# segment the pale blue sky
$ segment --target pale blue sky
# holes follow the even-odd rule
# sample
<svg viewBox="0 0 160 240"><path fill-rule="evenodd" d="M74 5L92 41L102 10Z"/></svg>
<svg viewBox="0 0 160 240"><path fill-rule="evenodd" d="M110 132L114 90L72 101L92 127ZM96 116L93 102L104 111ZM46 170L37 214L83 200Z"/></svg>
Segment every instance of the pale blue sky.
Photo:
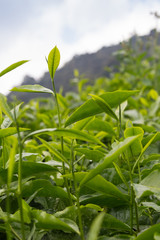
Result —
<svg viewBox="0 0 160 240"><path fill-rule="evenodd" d="M71 59L76 54L81 54L87 52L92 52L96 51L103 46L107 46L118 42L128 38L135 32L142 35L147 33L156 25L156 21L150 14L151 11L158 11L160 8L160 0L84 0L86 1L78 0L0 0L0 30L1 34L0 43L0 71L14 62L24 59L30 59L30 62L0 79L1 89L2 94L8 92L13 86L18 84L22 81L25 74L28 74L36 78L40 78L47 69L45 58L53 46L57 45L61 53L61 66L67 61Z"/></svg>

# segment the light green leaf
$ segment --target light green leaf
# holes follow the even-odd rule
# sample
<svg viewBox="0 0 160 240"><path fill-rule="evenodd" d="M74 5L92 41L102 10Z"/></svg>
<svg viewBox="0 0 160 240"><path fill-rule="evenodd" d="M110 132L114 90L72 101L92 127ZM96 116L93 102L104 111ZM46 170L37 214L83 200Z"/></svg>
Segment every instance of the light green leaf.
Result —
<svg viewBox="0 0 160 240"><path fill-rule="evenodd" d="M9 161L8 174L8 186L9 186L12 180L13 172L14 171L15 157L18 143L17 138L13 137L12 138L12 147L10 151Z"/></svg>
<svg viewBox="0 0 160 240"><path fill-rule="evenodd" d="M104 212L100 213L94 220L95 221L93 221L88 234L87 240L97 240L100 230L105 214Z"/></svg>
<svg viewBox="0 0 160 240"><path fill-rule="evenodd" d="M23 60L18 62L17 62L11 65L2 71L0 73L0 77L1 77L7 73L13 70L23 64L29 61L27 60Z"/></svg>
<svg viewBox="0 0 160 240"><path fill-rule="evenodd" d="M23 216L23 218L25 223L30 224L31 222L31 218L30 214L31 210L30 206L22 199ZM13 215L10 216L10 220L12 221L21 222L21 219L20 210L16 211Z"/></svg>
<svg viewBox="0 0 160 240"><path fill-rule="evenodd" d="M1 127L2 129L7 128L13 123L13 118L11 121L11 117L10 119L8 116L6 116L3 121L1 125ZM16 116L17 119L20 113L19 108L20 110L20 106L24 103L21 103L19 104L14 108L10 111L12 117L13 115L14 117L14 112Z"/></svg>
<svg viewBox="0 0 160 240"><path fill-rule="evenodd" d="M78 130L72 129L61 129L53 128L50 128L46 129L41 129L33 132L27 135L23 140L24 141L28 138L35 135L47 134L50 135L56 135L60 137L67 137L75 139L79 139L85 141L93 142L104 146L105 148L105 145L97 138L84 132Z"/></svg>
<svg viewBox="0 0 160 240"><path fill-rule="evenodd" d="M123 174L120 167L115 163L113 161L113 164L119 176L125 185L129 188L129 186L126 180L126 179Z"/></svg>
<svg viewBox="0 0 160 240"><path fill-rule="evenodd" d="M32 210L31 213L32 219L33 217L36 221L36 227L40 229L42 229L55 230L53 229L59 230L73 232L77 232L75 233L79 234L79 230L78 227L75 222L69 219L62 218L58 218L53 215L54 214L49 214L44 211L40 210Z"/></svg>
<svg viewBox="0 0 160 240"><path fill-rule="evenodd" d="M56 159L60 160L59 161L67 163L69 166L69 164L68 160L63 156L65 155L63 155L55 148L51 145L50 146L49 142L46 141L38 137L37 137L49 151L55 155Z"/></svg>
<svg viewBox="0 0 160 240"><path fill-rule="evenodd" d="M142 202L142 205L147 208L151 208L158 212L160 212L160 206L153 202Z"/></svg>
<svg viewBox="0 0 160 240"><path fill-rule="evenodd" d="M124 137L127 138L127 137L139 135L139 137L136 142L133 143L128 152L128 157L138 156L141 152L142 151L142 147L141 140L142 142L144 132L142 128L140 127L128 127L130 128L126 128L124 132Z"/></svg>
<svg viewBox="0 0 160 240"><path fill-rule="evenodd" d="M135 192L135 193L138 199L139 198L143 196L147 196L153 194L158 195L156 196L160 196L160 170L158 169L157 169L153 171L146 177L139 183L141 184L134 184Z"/></svg>
<svg viewBox="0 0 160 240"><path fill-rule="evenodd" d="M155 232L154 236L154 240L160 240L160 233L156 232Z"/></svg>
<svg viewBox="0 0 160 240"><path fill-rule="evenodd" d="M123 152L136 140L140 137L137 135L138 136L130 137L129 137L122 142L119 143L115 148L111 150L109 154L107 154L103 162L99 164L87 174L83 180L81 181L80 186L81 186L93 178L100 173L108 166Z"/></svg>
<svg viewBox="0 0 160 240"><path fill-rule="evenodd" d="M146 230L139 234L137 238L134 239L136 240L155 240L154 236L156 232L157 233L160 233L160 224L156 224L152 226Z"/></svg>
<svg viewBox="0 0 160 240"><path fill-rule="evenodd" d="M23 92L29 92L33 93L31 92L38 93L48 93L53 94L53 91L52 90L37 84L33 84L35 85L24 85L17 87L12 88L10 91Z"/></svg>
<svg viewBox="0 0 160 240"><path fill-rule="evenodd" d="M104 217L102 227L104 228L117 230L124 231L130 231L130 226L124 223L113 216L109 214L106 213Z"/></svg>
<svg viewBox="0 0 160 240"><path fill-rule="evenodd" d="M87 148L75 148L75 151L79 152L85 155L87 159L88 158L90 160L92 160L98 162L106 155L100 151L96 150L92 150Z"/></svg>
<svg viewBox="0 0 160 240"><path fill-rule="evenodd" d="M11 120L11 121L15 121L12 119L14 119L12 113L11 115L10 109L7 103L7 99L4 95L0 93L0 106L2 110Z"/></svg>
<svg viewBox="0 0 160 240"><path fill-rule="evenodd" d="M8 127L10 128L0 129L0 138L8 137L9 136L17 133L17 128L15 127ZM30 130L29 129L25 128L19 128L20 133L21 132Z"/></svg>
<svg viewBox="0 0 160 240"><path fill-rule="evenodd" d="M30 197L34 192L38 191L36 195L37 196L44 197L48 197L64 199L68 199L68 195L66 191L62 188L57 186L53 186L50 181L49 181L45 179L35 179L37 180L33 180L26 182L28 183L23 184L22 192L22 196L26 198Z"/></svg>
<svg viewBox="0 0 160 240"><path fill-rule="evenodd" d="M95 118L91 120L90 120L86 126L85 125L84 129L89 130L102 131L106 132L111 135L111 136L116 135L110 123L109 123L105 121L100 120L100 119Z"/></svg>
<svg viewBox="0 0 160 240"><path fill-rule="evenodd" d="M48 67L51 78L53 81L55 73L57 68L58 68L60 60L60 53L57 47L55 46L50 52L48 56Z"/></svg>
<svg viewBox="0 0 160 240"><path fill-rule="evenodd" d="M146 150L155 140L159 135L159 132L156 133L156 134L151 137L151 139L149 139L149 140L146 144L142 149L140 154L135 163L132 170L132 173L134 173L135 168L140 160L143 154Z"/></svg>
<svg viewBox="0 0 160 240"><path fill-rule="evenodd" d="M89 181L85 183L85 186L93 190L107 195L116 197L118 202L122 198L125 203L128 202L128 197L127 195L122 193L115 185L108 181L100 175L97 175ZM77 182L83 182L81 181L87 177L87 173L85 172L78 172L80 173L75 173L75 178ZM69 178L72 178L72 175L65 175Z"/></svg>
<svg viewBox="0 0 160 240"><path fill-rule="evenodd" d="M32 162L23 161L22 164L22 179L27 178L31 176L41 176L45 174L52 174L58 172L58 170L57 168L44 163L40 163ZM8 183L7 182L7 169L1 168L0 168L0 185ZM14 168L13 175L14 180L17 180L18 168L18 162L15 162Z"/></svg>
<svg viewBox="0 0 160 240"><path fill-rule="evenodd" d="M109 106L107 102L104 102L106 101L102 98L96 95L90 94L88 94L92 96L92 98L102 110L110 116L118 121L118 119L116 115L112 110L110 106Z"/></svg>
<svg viewBox="0 0 160 240"><path fill-rule="evenodd" d="M98 114L103 112L103 111L96 103L93 99L89 99L74 112L67 120L65 124L65 126L67 126L82 119ZM115 108L116 107L120 104L126 100L130 97L138 93L138 91L133 91L117 90L119 91L112 92L108 92L104 94L100 95L100 99L101 97L111 108Z"/></svg>

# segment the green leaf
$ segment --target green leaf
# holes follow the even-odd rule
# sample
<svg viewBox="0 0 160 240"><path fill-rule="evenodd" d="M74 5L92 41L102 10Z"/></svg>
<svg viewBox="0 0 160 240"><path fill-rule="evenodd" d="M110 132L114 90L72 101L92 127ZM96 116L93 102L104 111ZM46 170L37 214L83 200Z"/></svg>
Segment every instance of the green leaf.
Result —
<svg viewBox="0 0 160 240"><path fill-rule="evenodd" d="M116 135L110 123L109 123L105 121L100 120L100 119L95 118L90 121L88 123L84 128L84 129L89 130L102 131L106 132L111 135L111 136Z"/></svg>
<svg viewBox="0 0 160 240"><path fill-rule="evenodd" d="M9 161L8 164L9 162L8 173L8 186L9 186L12 180L13 172L14 171L15 157L18 143L17 138L13 137L12 139L13 139L12 143L12 147L10 151Z"/></svg>
<svg viewBox="0 0 160 240"><path fill-rule="evenodd" d="M130 231L130 226L124 223L113 216L109 214L106 213L104 217L102 227L105 228L109 229L109 230L111 229L123 231Z"/></svg>
<svg viewBox="0 0 160 240"><path fill-rule="evenodd" d="M56 216L54 217L63 218L67 218L72 220L76 222L77 214L77 208L74 204L74 206L70 206L65 208L64 210L56 212L54 215Z"/></svg>
<svg viewBox="0 0 160 240"><path fill-rule="evenodd" d="M31 222L31 218L30 214L31 210L30 206L22 199L23 216L23 218L25 223L30 224ZM21 217L20 210L16 211L13 215L10 216L11 221L21 222Z"/></svg>
<svg viewBox="0 0 160 240"><path fill-rule="evenodd" d="M36 221L36 227L40 229L42 229L55 230L53 229L65 231L74 232L78 234L79 234L79 230L78 227L75 222L69 219L62 218L58 218L53 215L54 214L49 214L44 211L40 210L32 210L31 213L32 219L33 217Z"/></svg>
<svg viewBox="0 0 160 240"><path fill-rule="evenodd" d="M155 140L157 137L158 135L159 137L159 133L157 132L156 134L151 137L151 139L149 139L149 140L146 144L142 149L140 154L133 167L132 172L133 173L135 168L137 164L140 160L143 154L147 149Z"/></svg>
<svg viewBox="0 0 160 240"><path fill-rule="evenodd" d="M88 234L87 240L97 240L100 230L105 214L104 212L100 213L94 220L95 221L93 221Z"/></svg>
<svg viewBox="0 0 160 240"><path fill-rule="evenodd" d="M22 196L26 198L30 197L34 192L38 191L36 195L37 196L44 197L48 197L64 199L68 199L68 195L63 188L57 186L53 186L50 181L49 181L45 179L35 179L37 180L33 180L26 182L28 183L23 184L22 192Z"/></svg>
<svg viewBox="0 0 160 240"><path fill-rule="evenodd" d="M113 161L113 164L119 176L123 182L128 188L129 190L129 186L126 180L126 179L123 174L120 167L115 163Z"/></svg>
<svg viewBox="0 0 160 240"><path fill-rule="evenodd" d="M27 60L23 60L18 62L17 62L11 65L2 71L0 73L0 77L1 77L7 73L13 70L23 64L29 61Z"/></svg>
<svg viewBox="0 0 160 240"><path fill-rule="evenodd" d="M115 185L108 181L100 175L97 175L89 181L85 183L85 186L95 191L108 195L116 197L118 202L121 199L123 199L124 202L128 202L128 197L127 195L122 193ZM86 178L87 174L88 173L82 172L78 172L80 173L75 173L75 178L77 182L82 182L82 180ZM70 175L65 175L68 177L73 177Z"/></svg>
<svg viewBox="0 0 160 240"><path fill-rule="evenodd" d="M17 133L17 128L15 127L8 127L10 128L0 129L0 138L4 138L12 135ZM21 132L30 130L29 129L25 128L19 128L20 133Z"/></svg>
<svg viewBox="0 0 160 240"><path fill-rule="evenodd" d="M156 224L146 230L139 234L137 238L134 239L136 240L152 240L156 239L154 237L155 233L160 233L160 224Z"/></svg>
<svg viewBox="0 0 160 240"><path fill-rule="evenodd" d="M90 194L81 196L80 199L80 204L84 205L87 204L95 204L100 206L102 207L106 206L104 207L113 208L122 206L125 207L123 206L128 206L128 203L122 199L116 199L118 198L112 195L103 194L99 193L93 193L95 194Z"/></svg>
<svg viewBox="0 0 160 240"><path fill-rule="evenodd" d="M160 233L156 232L155 232L154 236L154 240L160 240Z"/></svg>
<svg viewBox="0 0 160 240"><path fill-rule="evenodd" d="M22 178L27 178L31 176L37 176L37 175L41 176L45 174L52 174L58 172L58 169L47 164L41 163L31 162L23 161L22 164ZM1 168L0 168L0 185L8 183L7 182L7 169ZM14 180L17 180L18 168L18 162L16 162L14 166L13 176Z"/></svg>
<svg viewBox="0 0 160 240"><path fill-rule="evenodd" d="M126 128L124 132L124 137L127 138L127 137L139 135L139 137L136 142L133 143L128 152L128 157L138 156L141 152L142 151L142 147L141 140L142 142L144 132L142 128L140 127L128 127L130 128Z"/></svg>
<svg viewBox="0 0 160 240"><path fill-rule="evenodd" d="M57 47L55 46L50 52L48 56L48 67L51 79L53 80L54 78L55 73L57 68L58 68L60 60L60 53Z"/></svg>
<svg viewBox="0 0 160 240"><path fill-rule="evenodd" d="M158 205L153 202L141 202L142 205L147 208L151 208L160 213L160 206Z"/></svg>
<svg viewBox="0 0 160 240"><path fill-rule="evenodd" d="M22 86L12 88L10 91L23 92L29 92L34 93L32 92L37 93L48 93L53 94L53 91L47 88L37 84L33 84L35 85L20 85Z"/></svg>
<svg viewBox="0 0 160 240"><path fill-rule="evenodd" d="M136 140L137 140L139 136L135 136L133 137L129 137L122 142L119 143L115 148L111 150L109 154L107 154L103 162L99 164L87 174L83 180L81 181L80 186L81 186L93 178L100 173L108 166L123 152Z"/></svg>
<svg viewBox="0 0 160 240"><path fill-rule="evenodd" d="M61 129L53 128L50 128L46 129L41 129L33 132L27 135L23 140L24 141L28 138L35 135L47 134L50 135L56 135L60 137L67 137L75 139L79 139L85 141L93 142L104 146L105 148L105 145L97 138L84 132L78 130L72 129Z"/></svg>
<svg viewBox="0 0 160 240"><path fill-rule="evenodd" d="M103 112L103 111L96 103L93 99L89 99L74 112L67 120L65 124L65 126L67 126L82 119L98 114ZM131 91L119 90L114 92L110 92L100 95L100 97L112 108L116 107L120 104L126 100L130 97L138 93L138 91Z"/></svg>
<svg viewBox="0 0 160 240"><path fill-rule="evenodd" d="M87 148L75 148L75 151L79 152L85 155L87 159L88 158L90 160L92 160L98 162L106 155L100 151L96 150L92 150Z"/></svg>
<svg viewBox="0 0 160 240"><path fill-rule="evenodd" d="M0 106L2 110L11 120L12 121L14 121L13 116L10 111L10 109L7 103L7 99L4 95L0 93Z"/></svg>
<svg viewBox="0 0 160 240"><path fill-rule="evenodd" d="M1 125L1 127L2 129L7 128L13 123L13 119L9 118L11 117L6 116L3 121ZM17 119L20 114L20 110L19 112L20 106L24 103L21 103L19 104L14 108L10 111L12 117L13 115L14 117L14 112L16 116Z"/></svg>
<svg viewBox="0 0 160 240"><path fill-rule="evenodd" d="M55 155L56 159L60 160L59 161L67 163L69 166L69 164L68 160L63 156L65 155L63 155L55 148L51 145L50 146L49 142L46 141L38 137L37 137L49 151Z"/></svg>
<svg viewBox="0 0 160 240"><path fill-rule="evenodd" d="M96 95L90 94L88 95L91 95L93 99L102 110L110 116L118 121L118 119L116 115L112 110L110 106L109 106L107 102L104 101L104 99Z"/></svg>
<svg viewBox="0 0 160 240"><path fill-rule="evenodd" d="M158 169L151 172L151 173L140 182L140 184L134 184L135 192L135 193L138 199L139 198L143 196L147 196L153 194L158 195L156 196L160 196L160 170Z"/></svg>

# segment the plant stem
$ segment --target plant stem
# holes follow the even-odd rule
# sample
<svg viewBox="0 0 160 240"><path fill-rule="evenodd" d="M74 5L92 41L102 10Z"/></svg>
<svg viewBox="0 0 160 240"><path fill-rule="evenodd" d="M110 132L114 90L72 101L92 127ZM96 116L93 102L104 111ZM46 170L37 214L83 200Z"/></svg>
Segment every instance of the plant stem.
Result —
<svg viewBox="0 0 160 240"><path fill-rule="evenodd" d="M79 190L81 189L77 188L77 184L74 172L74 151L73 144L74 140L72 140L71 147L71 153L70 162L70 166L72 174L73 182L76 195L77 199L78 216L79 222L79 226L80 230L81 240L85 240L84 235L82 220L80 205L79 200Z"/></svg>
<svg viewBox="0 0 160 240"><path fill-rule="evenodd" d="M140 232L139 225L139 221L138 212L138 208L137 203L135 197L135 193L134 196L135 208L136 220L137 228L137 232Z"/></svg>
<svg viewBox="0 0 160 240"><path fill-rule="evenodd" d="M2 138L2 142L3 150L3 167L5 170L5 149L4 138Z"/></svg>
<svg viewBox="0 0 160 240"><path fill-rule="evenodd" d="M9 193L10 185L9 187L9 182L7 182L7 201L6 205L7 215L7 220L6 224L7 234L7 240L11 240L12 239L11 235L10 226L9 228L10 224L10 202Z"/></svg>
<svg viewBox="0 0 160 240"><path fill-rule="evenodd" d="M23 212L22 197L22 151L23 147L20 134L19 129L18 123L17 121L15 111L14 113L15 121L17 130L18 138L19 152L19 156L18 173L18 200L20 211L21 227L22 240L25 240L24 222Z"/></svg>
<svg viewBox="0 0 160 240"><path fill-rule="evenodd" d="M85 240L84 235L83 227L82 220L81 212L79 200L79 189L77 189L77 184L75 181L75 186L76 190L75 188L77 200L78 215L79 224L80 232L81 240Z"/></svg>
<svg viewBox="0 0 160 240"><path fill-rule="evenodd" d="M123 137L122 123L122 117L121 106L119 103L119 138Z"/></svg>
<svg viewBox="0 0 160 240"><path fill-rule="evenodd" d="M59 106L58 102L57 95L54 82L54 79L52 79L52 83L54 94L55 101L57 109L58 119L58 123L60 129L62 126L60 113ZM66 178L65 176L64 178L64 183L67 190L69 201L71 206L72 204L73 206L73 204L69 188L67 179ZM64 154L63 145L64 144L63 137L61 137L61 153ZM66 164L62 163L63 174L65 175L65 165Z"/></svg>
<svg viewBox="0 0 160 240"><path fill-rule="evenodd" d="M23 240L21 238L15 231L10 224L10 228L12 232L16 237L18 240Z"/></svg>

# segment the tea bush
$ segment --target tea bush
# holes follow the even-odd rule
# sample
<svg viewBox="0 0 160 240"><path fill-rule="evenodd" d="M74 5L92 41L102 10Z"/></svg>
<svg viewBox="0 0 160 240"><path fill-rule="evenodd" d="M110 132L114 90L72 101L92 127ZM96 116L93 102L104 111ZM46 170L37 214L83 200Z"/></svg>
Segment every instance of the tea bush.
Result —
<svg viewBox="0 0 160 240"><path fill-rule="evenodd" d="M52 97L45 99L31 100L27 105L18 104L11 109L4 94L0 94L0 182L1 186L0 195L0 239L18 239L27 240L50 239L112 240L117 239L147 240L160 239L160 165L159 161L160 157L159 133L160 123L159 117L160 100L158 82L159 76L157 70L160 63L144 53L129 49L125 49L117 53L122 59L119 72L111 74L110 78L101 78L96 80L94 86L86 85L86 80L80 78L76 71L78 93L67 93L65 97L55 91L54 75L60 61L60 54L58 48L54 47L49 54L47 61L53 87L53 91L39 85L27 85L13 88L12 91L47 93ZM26 62L22 61L12 65L0 73L0 77Z"/></svg>

